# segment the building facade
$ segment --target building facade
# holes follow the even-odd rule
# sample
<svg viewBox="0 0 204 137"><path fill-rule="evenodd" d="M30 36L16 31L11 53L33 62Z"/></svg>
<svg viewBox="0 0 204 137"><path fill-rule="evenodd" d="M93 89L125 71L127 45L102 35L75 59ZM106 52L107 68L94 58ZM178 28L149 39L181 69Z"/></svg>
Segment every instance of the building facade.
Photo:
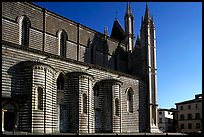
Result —
<svg viewBox="0 0 204 137"><path fill-rule="evenodd" d="M197 94L199 95L195 95L195 98L191 100L184 101L182 102L176 103L176 107L178 114L177 113L178 125L178 132L189 133L197 132L201 132L202 130L202 125L203 121L202 116L202 94Z"/></svg>
<svg viewBox="0 0 204 137"><path fill-rule="evenodd" d="M137 36L136 42L134 42L134 17L132 13L130 4L128 3L124 18L125 26L125 30L121 27L119 21L116 19L113 24L111 35L109 37L105 29L104 35L81 24L65 18L35 4L24 2L3 2L2 5L2 131L8 131L13 130L14 125L18 124L18 130L34 133L45 133L64 132L85 133L108 132L116 133L133 132L158 132L157 89L156 47L156 42L155 29L153 20L150 16L148 6L146 5L145 15L142 19L140 36Z"/></svg>
<svg viewBox="0 0 204 137"><path fill-rule="evenodd" d="M174 129L176 128L175 125L176 124L175 121L175 114L176 110L172 108L173 109L158 109L158 122L159 130L161 130L163 132L173 132L177 131Z"/></svg>

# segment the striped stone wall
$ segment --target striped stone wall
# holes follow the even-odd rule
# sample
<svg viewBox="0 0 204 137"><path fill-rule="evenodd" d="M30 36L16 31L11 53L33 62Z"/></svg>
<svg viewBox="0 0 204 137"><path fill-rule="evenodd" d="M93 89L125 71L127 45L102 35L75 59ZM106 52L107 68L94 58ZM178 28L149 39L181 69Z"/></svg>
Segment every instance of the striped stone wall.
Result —
<svg viewBox="0 0 204 137"><path fill-rule="evenodd" d="M112 69L116 69L116 65L119 71L128 73L127 66L127 60L122 59L118 58L116 64L115 57L115 52L119 45L126 46L123 44L118 42L107 36L106 37L102 34L80 24L65 18L52 12L34 5L30 3L12 2L6 2L2 4L2 40L8 41L19 45L21 39L20 37L21 29L19 19L23 15L27 16L31 23L31 26L29 32L29 47L35 49L49 53L53 54L58 55L59 49L59 45L58 31L64 29L68 36L68 40L66 46L66 58L77 60L83 62L91 63L90 59L94 61L92 63L100 66L105 67ZM93 53L89 53L92 51L90 49L91 45L95 47ZM124 48L124 52L126 52L126 48ZM106 42L106 46L104 45ZM93 56L90 54L94 54Z"/></svg>
<svg viewBox="0 0 204 137"><path fill-rule="evenodd" d="M145 106L146 99L145 90L143 82L137 77L127 74L127 60L114 53L120 44L124 55L126 50L125 45L121 44L107 36L106 39L102 34L73 21L67 19L49 11L41 8L30 3L12 2L3 2L2 5L2 98L25 98L19 105L19 130L31 132L39 132L43 133L58 132L73 132L94 133L97 127L99 132L112 132L116 133L125 132L138 132L144 129L146 120L145 114L147 113ZM27 48L19 44L20 35L18 18L25 14L29 19L31 23L29 45ZM66 58L58 56L58 37L57 32L62 29L65 30L68 35ZM59 105L58 98L59 94L56 83L60 73L64 74L64 96L63 103ZM133 113L127 112L127 89L132 88L134 93L133 104ZM38 86L43 88L43 102L44 100L43 110L36 110L37 101L36 99ZM93 88L96 83L100 83L99 94L99 110L94 110L94 101ZM83 104L82 96L86 92L88 99L87 106L88 114L81 113ZM37 63L31 67L21 67L18 65L25 61ZM119 101L119 115L115 116L115 101L116 97ZM60 120L60 117L64 117L66 120ZM103 47L104 42L107 47ZM91 46L95 50L91 51Z"/></svg>
<svg viewBox="0 0 204 137"><path fill-rule="evenodd" d="M115 90L113 97L117 97L120 95L119 101L121 105L121 125L116 127L114 127L114 132L118 132L120 126L121 126L121 132L128 132L139 131L139 116L138 112L139 104L139 88L140 90L139 80L121 73L111 71L103 70L96 67L88 67L87 65L83 65L79 63L74 63L67 60L67 61L61 59L53 56L43 61L44 64L48 64L54 68L56 72L61 73L59 72L67 73L79 71L84 71L88 74L94 76L94 83L90 84L90 77L89 80L89 88L93 87L95 83L111 77L114 79L118 79L120 81L124 81L120 88L117 86L102 86L100 91L108 91ZM79 104L80 97L78 93L72 91L79 91L83 86L83 91L87 91L88 85L88 78L84 78L84 84L79 85L79 81L80 83L79 77L71 77L67 76L68 80L65 92L67 92L67 99L68 109L67 108L68 114L68 119L70 120L68 123L68 130L71 130L73 132L79 129L78 124L79 126L79 121L73 120L75 119L79 119ZM2 60L4 60L11 55L13 56L12 62L7 61L2 64L4 69L2 70L6 77L8 77L7 70L19 62L27 60L35 60L40 57L45 58L46 56L42 54L38 54L37 51L28 49L22 49L17 45L6 45L4 44L2 48ZM126 91L130 86L134 92L134 109L133 114L127 114L127 96ZM53 132L57 130L56 123L58 123L55 116L57 112L55 110L55 105L48 109L53 109L52 115L53 119L51 123L55 126L51 129ZM7 91L2 93L2 96L7 95L4 93L9 93L7 86L11 80L7 80L7 82L2 81L2 91ZM54 100L56 92L56 86L53 86L48 88L51 89L52 88L54 92L53 95L53 104L55 104L56 100ZM91 133L94 125L94 122L89 124L90 131ZM115 110L113 103L111 108L106 108L114 111ZM52 83L56 83L57 76L55 76ZM117 124L119 120L116 118L113 124ZM93 98L93 94L92 91L88 97ZM93 101L89 107L93 109ZM104 100L103 95L98 100ZM107 124L104 123L102 127L107 127ZM94 116L93 112L90 112L91 117ZM50 124L49 122L45 125L47 126ZM50 131L49 127L46 131ZM43 76L45 72L42 74L38 73ZM31 88L29 91L33 91ZM70 117L76 117L73 119ZM48 76L52 77L51 74ZM120 94L117 92L120 91ZM29 112L27 111L22 113ZM114 119L112 116L111 119ZM51 104L47 104L48 106ZM26 115L25 113L23 117ZM31 74L31 72L28 73ZM51 80L46 80L49 81ZM103 104L98 104L101 105ZM92 93L92 97L91 94Z"/></svg>

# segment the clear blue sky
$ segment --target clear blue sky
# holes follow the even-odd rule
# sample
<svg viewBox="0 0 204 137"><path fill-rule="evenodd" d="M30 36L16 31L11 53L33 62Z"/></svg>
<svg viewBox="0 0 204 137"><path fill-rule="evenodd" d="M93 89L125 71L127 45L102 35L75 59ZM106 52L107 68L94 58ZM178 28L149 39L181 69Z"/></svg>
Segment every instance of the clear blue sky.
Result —
<svg viewBox="0 0 204 137"><path fill-rule="evenodd" d="M156 30L157 58L158 96L158 102L159 108L175 108L175 103L181 102L189 99L193 99L195 94L199 94L202 93L202 2L148 2L150 13L153 16ZM124 29L124 18L126 7L126 2L34 2L38 5L65 17L102 33L104 32L104 26L107 26L109 35L111 34L112 26L116 16ZM131 2L131 5L134 16L134 31L135 35L140 32L141 18L145 12L145 2Z"/></svg>

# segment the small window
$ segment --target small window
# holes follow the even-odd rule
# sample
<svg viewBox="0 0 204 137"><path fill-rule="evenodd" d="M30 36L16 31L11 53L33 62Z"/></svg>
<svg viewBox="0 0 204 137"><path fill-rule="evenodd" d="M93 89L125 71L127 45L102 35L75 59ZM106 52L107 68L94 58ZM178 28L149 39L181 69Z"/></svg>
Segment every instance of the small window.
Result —
<svg viewBox="0 0 204 137"><path fill-rule="evenodd" d="M184 124L181 124L181 129L184 129Z"/></svg>
<svg viewBox="0 0 204 137"><path fill-rule="evenodd" d="M162 123L162 118L159 118L159 123Z"/></svg>
<svg viewBox="0 0 204 137"><path fill-rule="evenodd" d="M129 89L127 95L127 106L128 112L134 113L133 112L133 93L132 89Z"/></svg>
<svg viewBox="0 0 204 137"><path fill-rule="evenodd" d="M38 108L37 106L38 110L43 110L43 89L40 87L39 86L37 90L38 92L38 102L37 100L38 104Z"/></svg>
<svg viewBox="0 0 204 137"><path fill-rule="evenodd" d="M191 120L192 118L192 114L188 114L188 120Z"/></svg>
<svg viewBox="0 0 204 137"><path fill-rule="evenodd" d="M83 97L83 113L87 114L87 96L84 92Z"/></svg>
<svg viewBox="0 0 204 137"><path fill-rule="evenodd" d="M198 108L198 104L195 104L195 108L197 109Z"/></svg>
<svg viewBox="0 0 204 137"><path fill-rule="evenodd" d="M188 129L192 129L192 124L190 122L188 125Z"/></svg>
<svg viewBox="0 0 204 137"><path fill-rule="evenodd" d="M159 112L160 116L162 113L163 112Z"/></svg>
<svg viewBox="0 0 204 137"><path fill-rule="evenodd" d="M196 119L200 119L200 113L196 113L195 118Z"/></svg>
<svg viewBox="0 0 204 137"><path fill-rule="evenodd" d="M191 109L191 105L188 105L188 109Z"/></svg>
<svg viewBox="0 0 204 137"><path fill-rule="evenodd" d="M116 97L115 102L115 115L119 116L119 101Z"/></svg>
<svg viewBox="0 0 204 137"><path fill-rule="evenodd" d="M180 116L180 120L184 120L184 115L182 113Z"/></svg>
<svg viewBox="0 0 204 137"><path fill-rule="evenodd" d="M183 110L183 106L180 106L180 110Z"/></svg>
<svg viewBox="0 0 204 137"><path fill-rule="evenodd" d="M200 129L200 123L196 123L196 129Z"/></svg>

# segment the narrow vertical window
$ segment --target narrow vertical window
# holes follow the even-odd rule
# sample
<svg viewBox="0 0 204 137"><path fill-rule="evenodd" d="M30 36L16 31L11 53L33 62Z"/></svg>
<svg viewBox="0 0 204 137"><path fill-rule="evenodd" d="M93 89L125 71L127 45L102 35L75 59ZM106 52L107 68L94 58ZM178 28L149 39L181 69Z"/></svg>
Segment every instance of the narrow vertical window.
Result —
<svg viewBox="0 0 204 137"><path fill-rule="evenodd" d="M129 88L127 95L127 111L133 113L133 91L130 89Z"/></svg>
<svg viewBox="0 0 204 137"><path fill-rule="evenodd" d="M21 24L22 25L21 28L21 45L28 46L29 44L29 33L30 23L29 19L25 16L24 16L22 21Z"/></svg>
<svg viewBox="0 0 204 137"><path fill-rule="evenodd" d="M87 95L85 94L83 94L83 113L87 114Z"/></svg>
<svg viewBox="0 0 204 137"><path fill-rule="evenodd" d="M94 88L94 109L99 109L99 89L98 85L95 85Z"/></svg>
<svg viewBox="0 0 204 137"><path fill-rule="evenodd" d="M37 90L38 92L38 102L37 100L38 104L38 108L37 106L38 110L43 110L43 89L40 87L39 86Z"/></svg>
<svg viewBox="0 0 204 137"><path fill-rule="evenodd" d="M63 29L61 32L60 30L59 41L60 39L59 44L59 55L65 57L66 57L66 47L67 35L65 31Z"/></svg>
<svg viewBox="0 0 204 137"><path fill-rule="evenodd" d="M181 129L184 129L184 124L181 124Z"/></svg>
<svg viewBox="0 0 204 137"><path fill-rule="evenodd" d="M64 78L62 73L58 76L57 81L57 92L58 96L57 94L58 99L57 99L59 104L63 104L64 100Z"/></svg>
<svg viewBox="0 0 204 137"><path fill-rule="evenodd" d="M119 116L119 101L116 97L115 102L115 115Z"/></svg>
<svg viewBox="0 0 204 137"><path fill-rule="evenodd" d="M57 80L57 89L60 90L64 90L64 79L62 74L60 74Z"/></svg>

